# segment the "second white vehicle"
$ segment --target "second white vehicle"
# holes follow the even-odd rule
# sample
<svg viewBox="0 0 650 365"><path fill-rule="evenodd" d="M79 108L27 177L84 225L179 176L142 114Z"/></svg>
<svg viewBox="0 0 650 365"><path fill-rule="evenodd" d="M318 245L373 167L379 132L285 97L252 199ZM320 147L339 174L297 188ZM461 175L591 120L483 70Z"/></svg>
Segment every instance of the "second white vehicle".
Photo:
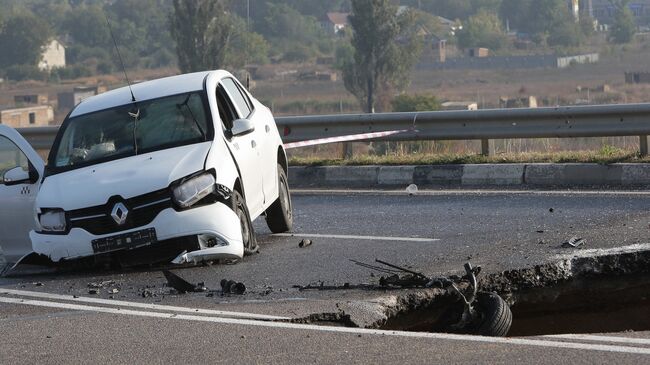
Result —
<svg viewBox="0 0 650 365"><path fill-rule="evenodd" d="M258 249L251 221L264 214L272 233L291 231L293 218L287 178L287 161L282 142L270 110L258 101L230 74L222 70L176 76L142 83L89 98L73 109L59 130L45 168L34 151L24 151L26 143L14 134L4 136L22 149L29 162L5 171L3 184L39 190L35 204L35 229L29 234L34 252L49 257L54 263L101 255L141 255L143 247L174 256L177 263L241 257Z"/></svg>

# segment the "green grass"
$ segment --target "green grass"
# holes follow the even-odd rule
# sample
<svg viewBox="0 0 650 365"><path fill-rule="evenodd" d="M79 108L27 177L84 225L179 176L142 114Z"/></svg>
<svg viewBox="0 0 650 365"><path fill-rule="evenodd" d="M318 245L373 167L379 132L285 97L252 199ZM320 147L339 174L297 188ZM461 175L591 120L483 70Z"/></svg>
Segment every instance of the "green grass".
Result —
<svg viewBox="0 0 650 365"><path fill-rule="evenodd" d="M495 156L485 156L473 154L456 155L452 154L421 154L377 156L371 155L357 155L350 159L332 159L313 157L290 157L290 166L326 166L347 165L352 166L375 165L444 165L467 164L497 164L520 163L596 163L601 164L624 163L650 163L650 157L640 157L638 153L618 150L604 149L596 152L589 151L579 152L535 153L500 154Z"/></svg>

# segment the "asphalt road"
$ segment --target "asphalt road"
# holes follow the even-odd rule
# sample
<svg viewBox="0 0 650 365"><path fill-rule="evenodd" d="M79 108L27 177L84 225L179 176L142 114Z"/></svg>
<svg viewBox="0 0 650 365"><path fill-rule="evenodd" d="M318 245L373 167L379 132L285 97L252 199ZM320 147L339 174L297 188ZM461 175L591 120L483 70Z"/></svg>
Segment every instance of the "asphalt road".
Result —
<svg viewBox="0 0 650 365"><path fill-rule="evenodd" d="M649 361L650 333L617 334L625 340L546 338L500 340L420 334L385 333L336 327L346 332L333 332L335 328L285 324L279 325L256 317L224 321L224 313L196 312L194 308L239 312L234 317L251 317L247 313L294 318L320 312L336 312L339 303L376 297L386 293L354 290L326 291L299 291L293 286L324 282L326 286L376 282L370 271L352 263L349 259L370 262L378 258L433 275L459 272L468 259L489 273L538 264L573 251L561 247L562 242L574 236L586 238L586 248L611 248L649 241L650 194L635 192L434 191L411 197L403 193L361 192L294 192L295 236L272 236L261 219L255 224L263 252L237 264L187 268L175 271L191 282L204 282L209 289L218 289L223 278L244 282L249 290L244 296L224 296L210 292L171 296L159 268L116 271L70 272L0 278L1 363L84 363L89 361L124 363L200 362L275 363L329 363L352 362L359 363L506 362L531 362L620 363ZM62 297L2 293L3 289L66 295ZM89 294L88 283L112 280L94 296ZM132 303L151 303L176 307L169 309L133 307ZM297 246L302 237L312 239L314 244L304 249ZM109 300L105 302L79 302L86 297Z"/></svg>

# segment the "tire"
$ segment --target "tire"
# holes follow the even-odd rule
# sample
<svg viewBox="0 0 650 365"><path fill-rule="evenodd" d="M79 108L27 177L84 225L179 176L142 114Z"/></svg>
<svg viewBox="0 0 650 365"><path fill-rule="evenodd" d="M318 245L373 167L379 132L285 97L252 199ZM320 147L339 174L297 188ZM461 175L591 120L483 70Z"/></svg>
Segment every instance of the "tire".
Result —
<svg viewBox="0 0 650 365"><path fill-rule="evenodd" d="M278 164L278 186L279 194L278 199L266 210L266 221L269 228L273 233L282 233L291 231L293 224L293 215L292 206L287 177L283 168Z"/></svg>
<svg viewBox="0 0 650 365"><path fill-rule="evenodd" d="M512 313L508 305L499 295L492 293L480 292L477 296L475 309L481 314L481 318L476 327L474 334L483 336L500 337L505 337L509 331L512 324Z"/></svg>
<svg viewBox="0 0 650 365"><path fill-rule="evenodd" d="M244 247L244 255L248 256L259 252L259 248L257 244L256 237L245 200L239 192L235 190L232 194L231 199L231 207L239 219L241 228Z"/></svg>

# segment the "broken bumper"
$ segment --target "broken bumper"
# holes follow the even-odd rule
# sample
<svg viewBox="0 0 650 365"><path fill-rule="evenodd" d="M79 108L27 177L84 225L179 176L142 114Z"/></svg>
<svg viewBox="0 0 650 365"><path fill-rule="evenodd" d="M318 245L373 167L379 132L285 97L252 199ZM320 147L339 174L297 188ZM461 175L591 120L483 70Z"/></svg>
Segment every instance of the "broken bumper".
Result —
<svg viewBox="0 0 650 365"><path fill-rule="evenodd" d="M94 235L80 228L73 228L67 235L57 235L41 234L34 231L29 232L33 248L36 253L45 255L55 262L81 258L95 255L92 245L93 240L154 228L159 242L177 238L198 235L214 236L222 245L199 251L208 254L212 258L243 258L244 250L239 219L232 209L221 203L217 203L183 211L176 211L172 209L165 209L148 225L121 232L117 232L106 235Z"/></svg>

